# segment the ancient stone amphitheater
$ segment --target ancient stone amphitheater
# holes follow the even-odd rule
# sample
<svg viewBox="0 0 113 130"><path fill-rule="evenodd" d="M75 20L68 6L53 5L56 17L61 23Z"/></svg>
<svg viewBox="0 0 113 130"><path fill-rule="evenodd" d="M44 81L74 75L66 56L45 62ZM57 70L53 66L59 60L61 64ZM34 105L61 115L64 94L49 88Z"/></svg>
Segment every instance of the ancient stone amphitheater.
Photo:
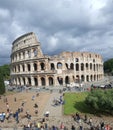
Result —
<svg viewBox="0 0 113 130"><path fill-rule="evenodd" d="M12 44L11 63L11 82L15 85L27 85L39 87L40 86L65 86L68 84L76 82L80 83L81 82L86 82L97 81L102 79L104 75L103 72L103 61L101 55L93 53L87 52L63 52L58 55L48 56L49 55L44 55L41 49L40 43L33 32L30 32L17 38Z"/></svg>

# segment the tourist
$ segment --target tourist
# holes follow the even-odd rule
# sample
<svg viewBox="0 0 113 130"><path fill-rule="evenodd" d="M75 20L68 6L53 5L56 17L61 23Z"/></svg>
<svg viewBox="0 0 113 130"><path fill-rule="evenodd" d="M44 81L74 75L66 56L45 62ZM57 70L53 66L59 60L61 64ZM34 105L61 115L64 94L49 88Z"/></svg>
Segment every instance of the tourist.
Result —
<svg viewBox="0 0 113 130"><path fill-rule="evenodd" d="M55 126L53 124L52 129L53 130L57 130Z"/></svg>
<svg viewBox="0 0 113 130"><path fill-rule="evenodd" d="M35 96L33 94L32 99L33 100L35 100Z"/></svg>
<svg viewBox="0 0 113 130"><path fill-rule="evenodd" d="M100 123L101 127L101 130L104 130L104 122L102 122Z"/></svg>
<svg viewBox="0 0 113 130"><path fill-rule="evenodd" d="M36 102L34 105L35 108L38 108L38 104Z"/></svg>
<svg viewBox="0 0 113 130"><path fill-rule="evenodd" d="M4 122L5 118L4 113L3 111L0 115L0 121L3 122Z"/></svg>
<svg viewBox="0 0 113 130"><path fill-rule="evenodd" d="M88 119L87 115L85 114L84 118L84 122L87 123L87 119Z"/></svg>
<svg viewBox="0 0 113 130"><path fill-rule="evenodd" d="M75 126L73 124L71 127L71 130L75 130Z"/></svg>
<svg viewBox="0 0 113 130"><path fill-rule="evenodd" d="M76 112L76 121L79 122L80 122L80 116L78 112Z"/></svg>
<svg viewBox="0 0 113 130"><path fill-rule="evenodd" d="M89 125L92 126L92 118L90 117L89 121Z"/></svg>
<svg viewBox="0 0 113 130"><path fill-rule="evenodd" d="M9 105L7 101L6 105L7 109L9 109Z"/></svg>
<svg viewBox="0 0 113 130"><path fill-rule="evenodd" d="M45 117L49 117L50 112L48 111L45 112Z"/></svg>
<svg viewBox="0 0 113 130"><path fill-rule="evenodd" d="M83 126L81 124L79 128L81 129L79 130L83 130Z"/></svg>
<svg viewBox="0 0 113 130"><path fill-rule="evenodd" d="M39 93L37 93L36 95L38 98L39 94Z"/></svg>
<svg viewBox="0 0 113 130"><path fill-rule="evenodd" d="M36 116L38 113L38 109L36 109L35 112Z"/></svg>
<svg viewBox="0 0 113 130"><path fill-rule="evenodd" d="M48 124L46 123L44 123L45 130L48 130Z"/></svg>
<svg viewBox="0 0 113 130"><path fill-rule="evenodd" d="M15 118L17 123L19 123L18 117L19 111L18 113L18 109L15 114Z"/></svg>
<svg viewBox="0 0 113 130"><path fill-rule="evenodd" d="M14 102L16 102L16 96L14 99Z"/></svg>
<svg viewBox="0 0 113 130"><path fill-rule="evenodd" d="M105 127L105 130L110 130L110 127L108 123Z"/></svg>
<svg viewBox="0 0 113 130"><path fill-rule="evenodd" d="M64 125L61 121L60 129L63 130L64 130Z"/></svg>

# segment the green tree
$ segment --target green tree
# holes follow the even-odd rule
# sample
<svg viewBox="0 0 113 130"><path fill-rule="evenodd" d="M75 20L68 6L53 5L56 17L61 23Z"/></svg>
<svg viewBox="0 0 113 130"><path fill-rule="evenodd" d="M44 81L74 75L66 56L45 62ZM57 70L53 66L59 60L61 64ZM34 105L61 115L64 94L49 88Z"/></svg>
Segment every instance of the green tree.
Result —
<svg viewBox="0 0 113 130"><path fill-rule="evenodd" d="M9 80L10 78L10 65L2 65L4 66L0 66L1 72L2 70L3 79L5 80Z"/></svg>
<svg viewBox="0 0 113 130"><path fill-rule="evenodd" d="M100 89L96 89L98 90L92 90L92 92L86 97L85 102L88 106L89 106L94 110L98 112L104 112L113 114L113 89L104 90Z"/></svg>
<svg viewBox="0 0 113 130"><path fill-rule="evenodd" d="M113 73L113 59L110 59L104 62L104 69L105 73Z"/></svg>
<svg viewBox="0 0 113 130"><path fill-rule="evenodd" d="M5 92L5 86L3 78L2 70L0 68L0 94L4 94Z"/></svg>

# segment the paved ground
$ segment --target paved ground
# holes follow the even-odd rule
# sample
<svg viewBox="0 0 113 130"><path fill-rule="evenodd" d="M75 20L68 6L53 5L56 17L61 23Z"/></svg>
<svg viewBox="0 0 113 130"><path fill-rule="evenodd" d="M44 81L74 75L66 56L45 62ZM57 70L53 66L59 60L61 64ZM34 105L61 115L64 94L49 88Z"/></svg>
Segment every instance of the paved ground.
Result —
<svg viewBox="0 0 113 130"><path fill-rule="evenodd" d="M49 120L47 122L50 126L54 125L58 127L60 127L61 123L62 123L71 130L71 126L73 125L77 128L82 124L84 128L88 127L90 126L83 122L80 124L73 120L74 119L70 116L64 116L63 113L63 106L61 105L57 106L53 106L53 100L55 99L59 99L62 94L58 93L60 92L56 90L51 93L49 92L51 91L41 92L40 91L40 95L37 97L35 97L35 100L32 100L32 96L37 94L35 93L37 92L23 92L10 95L6 96L7 97L9 102L9 106L10 106L13 112L17 110L18 106L19 107L23 100L27 102L26 103L24 109L24 113L22 114L26 114L25 113L28 109L29 111L32 116L32 120L34 120L39 121L37 120L43 118L45 113L48 111L50 112ZM0 127L14 127L18 127L18 130L25 122L25 124L29 122L27 120L22 118L23 115L21 115L21 120L19 124L17 125L15 121L16 120L11 120L11 122L4 121L6 122L4 124L0 122ZM92 117L94 124L95 125L99 124L102 120L103 122L104 120L105 124L110 124L113 128L113 119L112 115L111 117L101 116L103 117L92 116ZM5 111L6 111L6 105L3 101L4 97L2 97L2 99L0 101L0 112ZM38 103L39 107L39 109L38 107L39 113L37 117L34 113L34 103ZM12 128L6 128L4 129L2 128L2 130L12 130ZM14 103L14 99L16 96L17 101L15 102ZM99 84L103 83L103 81L102 80ZM85 116L83 115L82 115L83 117ZM108 81L108 78L107 79ZM60 87L59 88L60 90Z"/></svg>
<svg viewBox="0 0 113 130"><path fill-rule="evenodd" d="M42 117L46 112L47 111L51 112L50 113L50 117L61 117L62 115L62 105L55 106L53 102L55 100L53 99L58 99L58 101L61 95L62 97L62 94L57 93L59 92L54 92L52 93L51 94L51 95L46 105L42 114Z"/></svg>

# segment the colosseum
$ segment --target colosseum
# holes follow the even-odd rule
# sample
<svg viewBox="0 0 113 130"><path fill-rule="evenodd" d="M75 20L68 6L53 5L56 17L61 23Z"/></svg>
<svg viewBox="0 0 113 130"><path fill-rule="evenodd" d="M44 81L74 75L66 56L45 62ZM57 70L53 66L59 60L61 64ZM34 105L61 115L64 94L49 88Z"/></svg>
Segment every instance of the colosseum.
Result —
<svg viewBox="0 0 113 130"><path fill-rule="evenodd" d="M97 81L103 79L104 75L103 70L103 61L101 55L93 53L87 52L63 52L57 55L50 56L46 55L44 55L41 49L40 43L33 32L30 32L17 38L12 44L11 63L11 82L15 85L25 85L37 87L44 86L65 86L68 84L77 82L81 82L85 83L93 81Z"/></svg>

